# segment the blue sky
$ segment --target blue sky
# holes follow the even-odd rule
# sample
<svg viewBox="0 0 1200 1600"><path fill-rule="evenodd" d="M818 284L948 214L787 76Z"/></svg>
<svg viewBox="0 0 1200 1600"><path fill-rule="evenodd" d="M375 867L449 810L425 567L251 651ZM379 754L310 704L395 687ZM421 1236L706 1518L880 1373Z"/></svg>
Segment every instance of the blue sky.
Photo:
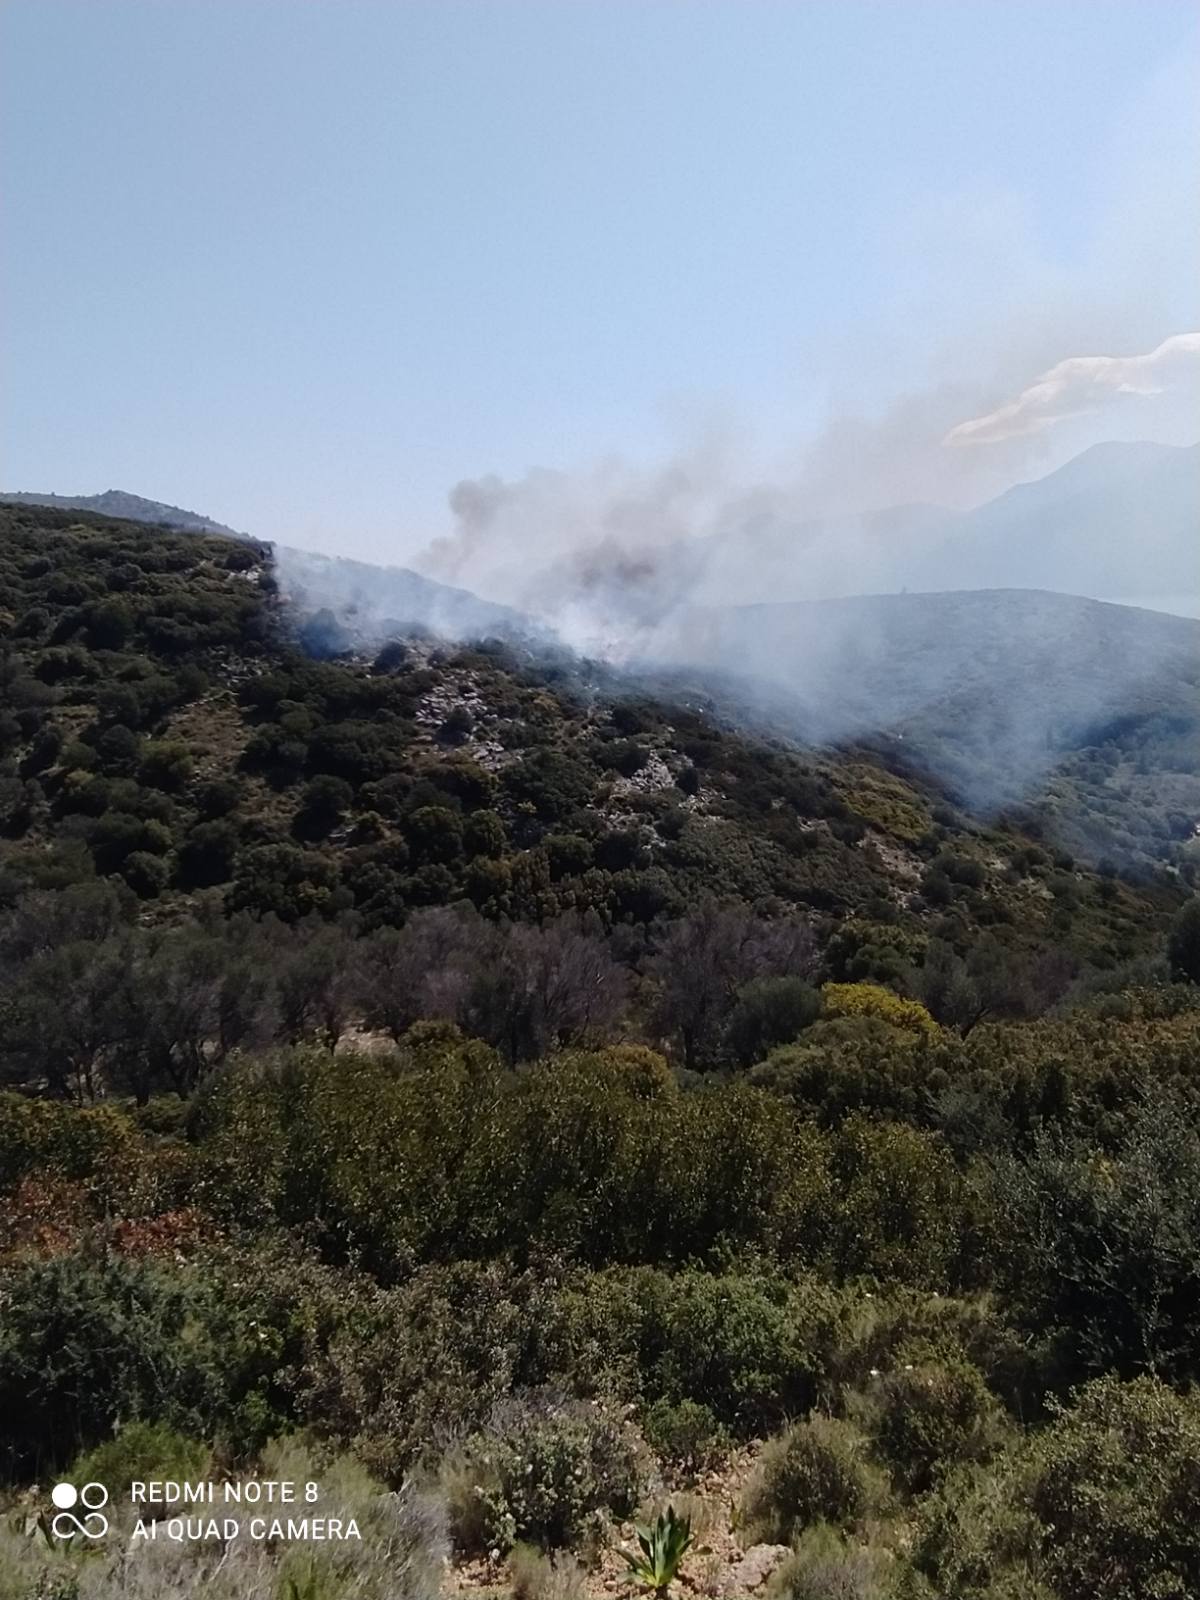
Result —
<svg viewBox="0 0 1200 1600"><path fill-rule="evenodd" d="M535 467L586 477L615 457L636 473L702 457L730 481L805 483L819 508L896 498L974 499L1104 436L1196 437L1179 395L1116 405L1059 428L1050 444L945 452L945 429L999 405L1067 356L1141 353L1200 323L1195 221L1196 11L1186 0L958 0L954 3L648 3L390 3L386 0L6 0L3 29L3 487L85 493L116 486L192 507L269 538L374 559L403 558L451 525L446 495L458 481L493 473L520 484Z"/></svg>

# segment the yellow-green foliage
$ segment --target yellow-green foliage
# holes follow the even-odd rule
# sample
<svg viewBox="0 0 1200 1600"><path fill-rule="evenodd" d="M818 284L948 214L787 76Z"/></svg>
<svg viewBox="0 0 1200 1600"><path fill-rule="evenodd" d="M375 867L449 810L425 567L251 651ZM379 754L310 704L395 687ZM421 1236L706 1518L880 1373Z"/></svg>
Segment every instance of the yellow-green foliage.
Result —
<svg viewBox="0 0 1200 1600"><path fill-rule="evenodd" d="M31 1099L10 1092L0 1094L0 1186L16 1183L27 1171L49 1169L69 1179L86 1179L112 1162L136 1136L126 1117L110 1107L77 1108L66 1103Z"/></svg>
<svg viewBox="0 0 1200 1600"><path fill-rule="evenodd" d="M837 786L855 812L865 820L896 839L915 844L930 828L930 815L912 789L886 772L864 765L856 764L836 771Z"/></svg>
<svg viewBox="0 0 1200 1600"><path fill-rule="evenodd" d="M830 1018L862 1016L876 1017L891 1025L914 1033L931 1041L939 1037L940 1029L925 1007L918 1002L902 998L877 985L863 982L851 983L828 983L822 989L825 1016Z"/></svg>

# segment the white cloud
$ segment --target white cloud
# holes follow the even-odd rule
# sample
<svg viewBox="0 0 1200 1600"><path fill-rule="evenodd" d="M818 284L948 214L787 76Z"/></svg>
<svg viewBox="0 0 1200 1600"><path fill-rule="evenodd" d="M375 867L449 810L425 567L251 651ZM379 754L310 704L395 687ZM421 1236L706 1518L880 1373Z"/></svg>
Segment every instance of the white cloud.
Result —
<svg viewBox="0 0 1200 1600"><path fill-rule="evenodd" d="M1096 410L1117 396L1152 396L1161 394L1200 373L1200 332L1174 335L1146 354L1125 357L1081 356L1065 359L1043 374L1013 400L987 414L958 424L948 432L943 443L954 446L997 443L1035 434L1063 420Z"/></svg>

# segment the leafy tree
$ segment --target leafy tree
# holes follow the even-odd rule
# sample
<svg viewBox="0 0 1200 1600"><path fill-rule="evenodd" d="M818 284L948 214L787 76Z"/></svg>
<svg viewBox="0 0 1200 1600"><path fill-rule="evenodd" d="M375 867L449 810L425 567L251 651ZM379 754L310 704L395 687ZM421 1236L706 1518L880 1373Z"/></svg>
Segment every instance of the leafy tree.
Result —
<svg viewBox="0 0 1200 1600"><path fill-rule="evenodd" d="M444 865L457 861L462 853L463 825L459 816L446 806L423 806L412 812L404 821L404 833L413 861L419 865L437 864Z"/></svg>
<svg viewBox="0 0 1200 1600"><path fill-rule="evenodd" d="M190 830L180 845L177 854L177 868L180 882L189 889L226 883L232 875L239 845L239 836L236 824L225 816L218 819L200 822Z"/></svg>
<svg viewBox="0 0 1200 1600"><path fill-rule="evenodd" d="M324 837L340 819L353 802L354 790L344 779L327 774L321 774L313 779L305 786L296 820L297 829L302 835L315 838Z"/></svg>
<svg viewBox="0 0 1200 1600"><path fill-rule="evenodd" d="M1007 1287L1024 1325L1052 1338L1067 1374L1085 1376L1111 1370L1125 1377L1145 1372L1186 1380L1200 1376L1200 1141L1191 1102L1160 1095L1138 1110L1120 1151L1111 1158L1078 1142L1060 1149L1048 1135L1040 1136L1030 1157L999 1164L994 1192Z"/></svg>
<svg viewBox="0 0 1200 1600"><path fill-rule="evenodd" d="M748 1066L765 1058L772 1049L795 1039L821 1014L821 997L813 987L801 977L778 977L752 980L740 990L725 1029L725 1047L740 1066Z"/></svg>
<svg viewBox="0 0 1200 1600"><path fill-rule="evenodd" d="M503 854L508 839L502 818L493 810L481 810L473 813L467 818L463 828L463 848L466 855L471 858L482 857L498 860Z"/></svg>
<svg viewBox="0 0 1200 1600"><path fill-rule="evenodd" d="M459 745L469 738L474 729L475 723L470 710L464 705L453 706L439 725L438 738L448 745Z"/></svg>
<svg viewBox="0 0 1200 1600"><path fill-rule="evenodd" d="M804 975L812 969L816 945L806 923L781 921L774 924L740 909L708 901L667 929L651 967L659 985L655 1019L664 1032L677 1038L686 1067L692 1068L710 1064L716 1057L723 1028L741 989L750 979L770 975Z"/></svg>

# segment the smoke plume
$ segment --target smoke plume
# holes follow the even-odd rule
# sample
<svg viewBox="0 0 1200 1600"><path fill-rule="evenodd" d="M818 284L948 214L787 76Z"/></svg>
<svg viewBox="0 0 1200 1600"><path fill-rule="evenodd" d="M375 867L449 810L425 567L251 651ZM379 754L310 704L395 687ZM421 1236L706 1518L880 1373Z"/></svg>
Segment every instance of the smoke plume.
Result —
<svg viewBox="0 0 1200 1600"><path fill-rule="evenodd" d="M1171 336L1147 354L1126 357L1078 356L1061 361L1011 401L988 414L958 424L945 437L948 445L993 444L1036 433L1072 417L1097 410L1116 396L1156 396L1200 374L1200 332Z"/></svg>

